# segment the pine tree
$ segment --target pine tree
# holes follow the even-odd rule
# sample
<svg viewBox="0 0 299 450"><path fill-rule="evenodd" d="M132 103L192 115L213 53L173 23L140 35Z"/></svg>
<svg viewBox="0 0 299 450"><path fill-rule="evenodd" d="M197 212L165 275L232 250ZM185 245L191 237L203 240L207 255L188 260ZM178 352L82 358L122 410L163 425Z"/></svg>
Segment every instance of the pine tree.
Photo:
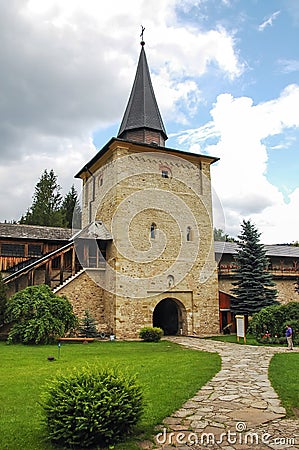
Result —
<svg viewBox="0 0 299 450"><path fill-rule="evenodd" d="M81 229L81 210L80 205L78 199L78 194L73 184L68 194L64 197L61 210L65 220L66 227L70 228Z"/></svg>
<svg viewBox="0 0 299 450"><path fill-rule="evenodd" d="M220 229L214 228L214 239L215 241L228 242L235 242L236 240L232 237L227 234L226 235L222 229Z"/></svg>
<svg viewBox="0 0 299 450"><path fill-rule="evenodd" d="M239 248L237 252L236 259L238 267L236 270L237 281L232 284L237 286L231 290L236 297L231 300L231 310L236 314L242 314L250 316L259 311L263 308L276 303L277 290L272 287L276 285L272 280L272 275L267 270L269 263L264 246L260 242L260 234L254 225L249 221L243 220L241 234L239 237Z"/></svg>
<svg viewBox="0 0 299 450"><path fill-rule="evenodd" d="M27 211L25 215L20 220L21 225L22 224L48 226L56 226L61 227L65 226L63 215L61 209L62 197L60 193L61 188L57 182L57 177L52 168L49 173L45 170L40 179L36 185L32 205Z"/></svg>
<svg viewBox="0 0 299 450"><path fill-rule="evenodd" d="M97 337L98 333L96 327L96 323L95 319L91 316L88 310L85 310L84 317L81 319L79 328L79 332L81 336L89 338Z"/></svg>
<svg viewBox="0 0 299 450"><path fill-rule="evenodd" d="M4 321L5 314L7 302L7 288L3 281L2 275L0 271L0 327L3 325Z"/></svg>

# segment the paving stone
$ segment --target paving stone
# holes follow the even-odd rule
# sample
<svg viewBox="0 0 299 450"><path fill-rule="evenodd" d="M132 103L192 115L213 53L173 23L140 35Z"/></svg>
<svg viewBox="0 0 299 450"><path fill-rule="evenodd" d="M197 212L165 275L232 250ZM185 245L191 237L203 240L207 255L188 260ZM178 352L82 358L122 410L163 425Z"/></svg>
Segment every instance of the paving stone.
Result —
<svg viewBox="0 0 299 450"><path fill-rule="evenodd" d="M183 407L185 409L194 408L192 409L197 408L201 405L198 404L201 402L194 401L193 399L189 401L184 404Z"/></svg>
<svg viewBox="0 0 299 450"><path fill-rule="evenodd" d="M224 396L220 396L219 398L220 400L230 402L231 400L235 400L240 396L236 395L226 395Z"/></svg>
<svg viewBox="0 0 299 450"><path fill-rule="evenodd" d="M251 404L252 408L261 409L267 409L268 405L269 404L265 401L261 400L257 402L252 402Z"/></svg>
<svg viewBox="0 0 299 450"><path fill-rule="evenodd" d="M196 435L200 438L205 433L215 433L215 443L190 443L182 444L178 442L166 443L162 445L155 445L154 449L198 450L207 449L235 450L270 449L276 450L290 448L294 450L299 450L299 420L285 419L285 411L280 402L268 379L268 369L271 358L275 353L286 352L285 348L275 347L256 347L248 345L241 346L235 344L196 338L172 337L169 340L191 348L206 351L218 352L222 359L222 369L191 399L170 417L163 421L172 433L174 438L184 432ZM270 436L271 440L264 442L260 441L258 445L245 443L241 440L247 433L251 433L255 437ZM235 433L239 430L239 442L217 442L216 437L224 433Z"/></svg>
<svg viewBox="0 0 299 450"><path fill-rule="evenodd" d="M192 414L192 411L189 409L183 409L176 411L173 415L173 417L177 417L182 418Z"/></svg>

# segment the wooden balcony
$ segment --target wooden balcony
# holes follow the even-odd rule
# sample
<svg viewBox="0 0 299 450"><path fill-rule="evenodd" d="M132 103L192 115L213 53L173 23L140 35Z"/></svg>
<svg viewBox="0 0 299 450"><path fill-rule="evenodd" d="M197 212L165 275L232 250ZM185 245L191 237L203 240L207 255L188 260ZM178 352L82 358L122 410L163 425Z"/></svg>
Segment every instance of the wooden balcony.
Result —
<svg viewBox="0 0 299 450"><path fill-rule="evenodd" d="M268 272L272 274L273 278L299 278L299 267L294 267L279 266L275 267L269 267ZM236 276L236 272L237 266L234 264L220 264L218 267L218 276L221 278L232 278Z"/></svg>

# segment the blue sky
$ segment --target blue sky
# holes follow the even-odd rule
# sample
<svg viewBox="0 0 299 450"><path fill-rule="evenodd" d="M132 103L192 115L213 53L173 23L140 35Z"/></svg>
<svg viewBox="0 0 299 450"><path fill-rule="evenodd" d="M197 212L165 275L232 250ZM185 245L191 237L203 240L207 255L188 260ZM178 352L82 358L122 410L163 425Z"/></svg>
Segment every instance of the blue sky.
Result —
<svg viewBox="0 0 299 450"><path fill-rule="evenodd" d="M94 0L17 0L10 2L0 1L0 61L2 69L0 76L0 130L2 138L0 169L0 220L18 220L30 205L35 185L44 169L53 168L65 194L73 182L80 192L81 186L72 176L117 132L133 82L140 50L139 42L140 24L145 26L145 48L157 99L168 135L167 146L220 157L212 172L213 187L221 203L225 221L218 220L219 214L215 211L214 224L235 237L244 218L253 220L261 232L264 243L281 243L299 240L299 147L299 1L293 0L160 0L158 11L156 1L136 0L101 2Z"/></svg>

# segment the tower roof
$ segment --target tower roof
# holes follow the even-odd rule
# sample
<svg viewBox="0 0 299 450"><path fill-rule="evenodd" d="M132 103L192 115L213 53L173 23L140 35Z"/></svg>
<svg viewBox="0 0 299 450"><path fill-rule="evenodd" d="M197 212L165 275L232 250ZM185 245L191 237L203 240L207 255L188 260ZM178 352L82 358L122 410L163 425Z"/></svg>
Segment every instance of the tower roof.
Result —
<svg viewBox="0 0 299 450"><path fill-rule="evenodd" d="M140 46L142 46L134 82L127 106L123 118L118 134L118 138L125 138L130 137L134 140L142 141L141 134L131 133L134 132L149 130L158 133L162 138L164 142L167 138L166 133L156 100L152 84L144 47L144 41L142 41ZM137 134L139 137L136 139Z"/></svg>

